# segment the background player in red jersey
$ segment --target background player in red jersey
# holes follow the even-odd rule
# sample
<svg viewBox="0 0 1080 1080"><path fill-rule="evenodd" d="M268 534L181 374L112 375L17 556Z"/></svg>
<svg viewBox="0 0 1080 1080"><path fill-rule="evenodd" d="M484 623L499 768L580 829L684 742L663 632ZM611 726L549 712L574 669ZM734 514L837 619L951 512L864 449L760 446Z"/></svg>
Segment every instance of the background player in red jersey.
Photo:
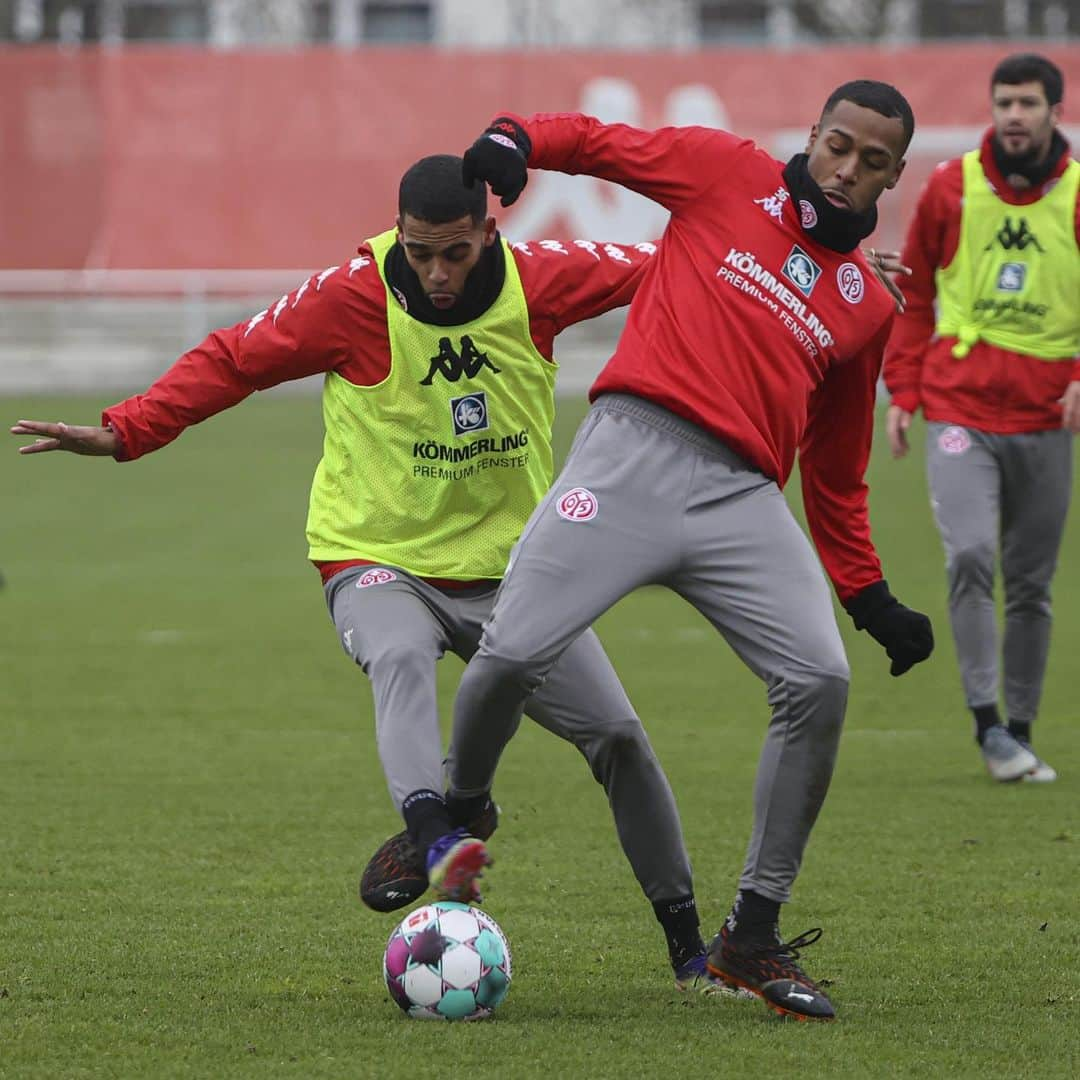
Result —
<svg viewBox="0 0 1080 1080"><path fill-rule="evenodd" d="M436 663L448 650L467 660L476 647L513 541L551 479L550 421L554 405L553 339L561 329L629 302L653 255L654 246L548 241L510 245L498 237L484 185L462 186L460 158L440 154L417 162L402 178L396 229L369 239L351 260L322 272L252 319L216 332L179 359L150 389L104 411L102 427L19 420L12 433L39 437L20 452L68 451L131 461L166 445L187 429L263 388L324 372L324 453L313 486L307 534L341 645L372 682L378 750L395 808L402 812L408 831L385 844L364 874L363 895L368 904L384 911L408 904L431 883L467 898L484 857L482 846L460 835L426 863L428 843L451 827L442 798L442 748L436 696ZM664 931L679 988L711 991L678 812L668 782L636 714L594 633L579 637L526 708L533 720L577 746L606 790L624 851ZM485 835L494 827L494 807L485 799L465 820Z"/></svg>
<svg viewBox="0 0 1080 1080"><path fill-rule="evenodd" d="M589 174L618 182L662 203L672 214L658 253L633 301L618 348L590 390L593 403L560 476L529 522L514 552L479 649L465 671L456 702L449 798L462 809L483 800L526 696L539 686L558 657L596 618L638 585L664 584L696 606L767 686L772 715L755 786L755 815L748 855L731 914L710 948L709 970L721 983L751 991L779 1011L803 1018L831 1019L833 1005L797 964L798 951L821 931L783 942L778 922L832 774L846 704L849 670L822 570L781 493L798 451L807 519L821 559L854 623L885 646L895 676L931 655L930 621L893 598L870 540L865 475L873 428L875 387L894 306L856 247L875 227L877 198L899 180L914 123L903 95L887 84L858 80L831 94L802 154L783 165L749 141L705 127L643 131L578 115L499 116L465 154L465 179L484 178L508 205L525 187L528 166Z"/></svg>
<svg viewBox="0 0 1080 1080"><path fill-rule="evenodd" d="M904 286L910 307L894 328L883 370L892 398L886 424L894 458L906 455L912 415L921 407L927 422L927 462L934 514L946 551L950 619L966 698L985 766L995 781L1054 781L1057 771L1032 751L1031 735L1041 699L1051 633L1051 583L1060 551L1072 485L1073 435L1080 432L1080 201L1080 169L1059 129L1064 83L1060 69L1043 56L1021 53L1001 60L990 77L992 124L977 150L939 165L921 194L903 252L914 273ZM999 712L999 638L993 592L998 550L1006 600L1001 662L1006 727Z"/></svg>

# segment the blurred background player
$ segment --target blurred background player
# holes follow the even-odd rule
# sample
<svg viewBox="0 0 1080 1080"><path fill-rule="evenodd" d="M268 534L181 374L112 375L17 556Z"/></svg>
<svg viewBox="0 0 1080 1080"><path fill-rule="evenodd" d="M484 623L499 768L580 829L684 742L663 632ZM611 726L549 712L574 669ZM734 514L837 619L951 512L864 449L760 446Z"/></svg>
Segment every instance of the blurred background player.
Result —
<svg viewBox="0 0 1080 1080"><path fill-rule="evenodd" d="M513 542L552 478L553 338L562 328L630 301L655 247L553 242L511 245L498 235L483 183L463 187L461 158L445 155L422 158L401 178L397 227L363 243L356 258L323 272L248 321L211 333L146 391L104 411L101 428L22 420L11 432L39 436L22 454L61 450L131 461L167 445L188 427L283 381L323 372L324 451L312 487L307 528L310 555L322 576L327 603L344 650L372 681L377 747L394 804L404 817L409 837L393 837L365 873L368 903L387 911L412 901L430 882L450 898L476 899L474 881L488 860L483 845L454 824L487 836L495 826L495 807L485 798L464 819L451 821L442 798L442 747L436 699L436 663L448 650L467 660L476 648ZM638 718L595 634L580 636L526 707L531 718L577 746L608 795L622 847L665 932L678 986L712 992L679 817L671 789Z"/></svg>
<svg viewBox="0 0 1080 1080"><path fill-rule="evenodd" d="M950 619L966 698L985 765L994 780L1053 781L1057 772L1032 751L1031 734L1041 698L1051 631L1050 586L1058 558L1072 486L1073 436L1080 428L1080 169L1057 125L1062 113L1063 77L1057 66L1039 55L1017 54L1000 61L990 80L992 126L977 149L939 166L921 194L902 256L913 272L903 288L909 304L889 343L883 374L893 400L886 419L893 457L906 455L912 415L921 407L926 418L928 471L932 506L946 553ZM1006 600L1002 662L1006 727L999 712L998 632L992 585L999 551Z"/></svg>
<svg viewBox="0 0 1080 1080"><path fill-rule="evenodd" d="M653 198L672 212L656 260L635 297L617 350L591 389L593 403L559 478L525 527L478 650L463 676L456 702L449 792L453 806L482 803L524 702L580 633L628 592L643 584L664 584L696 606L767 686L772 715L755 785L753 831L736 901L709 954L709 971L723 985L752 992L780 1012L806 1019L832 1019L831 1001L798 966L798 950L821 936L819 929L784 943L778 923L832 775L847 699L849 670L822 569L781 493L798 451L807 518L822 561L857 628L866 629L887 649L895 676L930 656L933 642L929 619L901 605L889 591L871 540L864 478L873 430L875 389L894 307L856 247L876 226L876 199L899 181L914 123L908 102L889 84L857 80L832 92L803 152L783 165L749 141L713 128L693 127L644 131L579 115L500 116L465 153L465 180L481 177L509 204L526 187L528 166L604 177Z"/></svg>

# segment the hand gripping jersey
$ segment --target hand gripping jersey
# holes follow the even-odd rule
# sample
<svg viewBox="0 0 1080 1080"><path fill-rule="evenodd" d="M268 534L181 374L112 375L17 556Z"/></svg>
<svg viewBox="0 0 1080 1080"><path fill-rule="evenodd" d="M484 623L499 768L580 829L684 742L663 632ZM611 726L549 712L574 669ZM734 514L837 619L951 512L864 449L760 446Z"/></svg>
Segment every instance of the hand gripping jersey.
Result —
<svg viewBox="0 0 1080 1080"><path fill-rule="evenodd" d="M858 250L844 255L815 243L803 229L802 216L814 211L795 204L782 179L783 165L749 141L719 130L693 127L643 131L582 116L544 114L521 121L533 142L530 166L594 175L622 184L663 204L672 213L654 264L635 296L619 346L591 390L592 397L613 390L649 399L709 431L781 485L788 479L798 451L807 517L818 551L842 601L883 576L870 539L864 474L872 438L876 378L895 307Z"/></svg>

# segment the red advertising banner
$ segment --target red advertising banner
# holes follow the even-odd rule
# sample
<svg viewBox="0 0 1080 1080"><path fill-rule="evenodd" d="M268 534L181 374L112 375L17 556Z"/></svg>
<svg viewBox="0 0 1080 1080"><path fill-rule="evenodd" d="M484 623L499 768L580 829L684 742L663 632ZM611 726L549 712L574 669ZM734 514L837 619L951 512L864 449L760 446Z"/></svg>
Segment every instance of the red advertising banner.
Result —
<svg viewBox="0 0 1080 1080"><path fill-rule="evenodd" d="M414 160L429 153L462 152L496 111L579 111L645 127L679 123L721 126L753 138L782 160L800 150L828 92L850 78L871 77L894 83L910 100L918 123L907 170L898 188L882 197L877 247L897 246L923 181L935 163L975 145L989 118L989 72L1010 46L980 44L887 50L842 48L777 53L745 50L672 53L471 53L410 49L219 52L181 48L104 50L7 49L0 51L0 269L310 269L338 262L364 237L393 225L399 176ZM632 193L588 178L535 172L520 203L498 215L510 238L577 237L632 242L658 236L666 217L663 209ZM1067 88L1080 86L1080 49L1059 47L1044 50L1065 72Z"/></svg>

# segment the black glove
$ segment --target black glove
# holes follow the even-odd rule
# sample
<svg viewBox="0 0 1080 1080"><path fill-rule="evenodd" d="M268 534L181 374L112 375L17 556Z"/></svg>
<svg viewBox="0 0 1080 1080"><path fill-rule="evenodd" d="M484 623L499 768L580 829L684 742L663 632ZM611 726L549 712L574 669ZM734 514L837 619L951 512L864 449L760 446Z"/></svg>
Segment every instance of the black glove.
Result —
<svg viewBox="0 0 1080 1080"><path fill-rule="evenodd" d="M501 196L501 205L505 207L516 201L526 185L528 176L527 161L532 148L531 141L522 126L508 117L498 117L463 155L462 179L466 188L471 188L476 180L486 181L495 195Z"/></svg>
<svg viewBox="0 0 1080 1080"><path fill-rule="evenodd" d="M890 674L898 677L931 655L934 645L932 626L928 617L901 604L889 591L887 582L882 580L866 587L844 605L859 630L865 630L884 647L891 662Z"/></svg>

